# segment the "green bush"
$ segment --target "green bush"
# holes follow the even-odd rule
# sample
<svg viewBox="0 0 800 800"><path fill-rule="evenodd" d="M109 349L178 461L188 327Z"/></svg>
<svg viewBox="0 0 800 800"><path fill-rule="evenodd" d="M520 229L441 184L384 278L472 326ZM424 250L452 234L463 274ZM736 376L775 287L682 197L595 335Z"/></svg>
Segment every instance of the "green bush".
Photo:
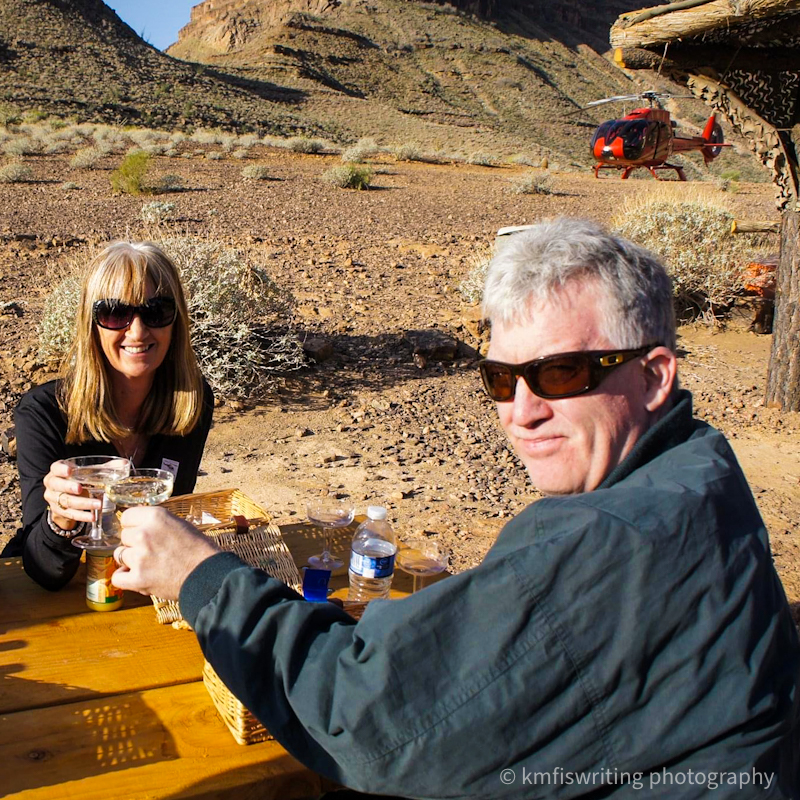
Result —
<svg viewBox="0 0 800 800"><path fill-rule="evenodd" d="M141 150L137 150L127 154L123 159L119 167L110 175L110 180L114 193L122 193L136 196L150 193L150 188L146 183L146 177L150 164L150 154Z"/></svg>
<svg viewBox="0 0 800 800"><path fill-rule="evenodd" d="M360 167L354 164L344 164L342 165L333 167L327 171L322 176L322 180L334 186L341 188L347 188L359 190L368 189L373 175L372 170L367 167Z"/></svg>
<svg viewBox="0 0 800 800"><path fill-rule="evenodd" d="M632 200L612 224L619 233L656 253L663 261L673 281L677 312L683 317L701 315L712 321L729 307L741 290L741 275L743 267L755 258L755 248L748 237L731 235L732 213L709 195L698 193L688 194L684 183L679 194L660 191Z"/></svg>
<svg viewBox="0 0 800 800"><path fill-rule="evenodd" d="M741 180L741 174L740 170L736 169L728 169L720 174L719 178L726 180L735 181L737 182Z"/></svg>
<svg viewBox="0 0 800 800"><path fill-rule="evenodd" d="M20 162L12 162L0 168L0 183L13 183L26 182L33 179L33 173L30 167Z"/></svg>
<svg viewBox="0 0 800 800"><path fill-rule="evenodd" d="M203 373L218 395L245 397L262 396L273 387L282 373L302 367L304 363L303 351L293 325L293 296L277 285L262 267L246 254L211 241L187 237L163 239L159 244L173 260L180 271L186 291L192 327L192 343ZM79 303L82 267L92 259L83 253L80 267L76 264L67 278L60 282L47 299L39 331L40 357L46 362L60 362L69 350L74 333L75 313Z"/></svg>

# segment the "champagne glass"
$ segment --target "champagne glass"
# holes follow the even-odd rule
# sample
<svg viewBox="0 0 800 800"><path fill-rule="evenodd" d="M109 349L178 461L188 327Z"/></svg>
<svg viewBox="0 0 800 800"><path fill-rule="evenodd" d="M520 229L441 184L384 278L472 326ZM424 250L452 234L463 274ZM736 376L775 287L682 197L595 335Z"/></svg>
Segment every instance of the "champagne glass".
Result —
<svg viewBox="0 0 800 800"><path fill-rule="evenodd" d="M128 459L117 456L80 456L66 459L67 463L71 465L70 477L79 483L89 494L94 499L102 500L106 487L111 483L127 476L131 469L131 463ZM90 533L73 539L72 544L83 549L92 550L103 549L116 546L119 539L105 536L100 523L101 515L100 510L93 510Z"/></svg>
<svg viewBox="0 0 800 800"><path fill-rule="evenodd" d="M159 505L171 496L174 484L174 475L166 469L137 468L130 471L129 475L123 476L106 486L106 494L117 506L126 507Z"/></svg>
<svg viewBox="0 0 800 800"><path fill-rule="evenodd" d="M343 562L331 554L329 541L330 531L336 528L348 526L353 520L355 511L354 504L350 500L331 497L317 500L308 503L306 508L309 521L321 529L324 536L324 547L322 553L308 558L308 564L315 568L332 571L343 566Z"/></svg>
<svg viewBox="0 0 800 800"><path fill-rule="evenodd" d="M396 565L402 570L413 576L412 594L422 588L424 577L440 573L447 569L449 558L449 552L436 541L431 539L414 538L401 542L396 557Z"/></svg>

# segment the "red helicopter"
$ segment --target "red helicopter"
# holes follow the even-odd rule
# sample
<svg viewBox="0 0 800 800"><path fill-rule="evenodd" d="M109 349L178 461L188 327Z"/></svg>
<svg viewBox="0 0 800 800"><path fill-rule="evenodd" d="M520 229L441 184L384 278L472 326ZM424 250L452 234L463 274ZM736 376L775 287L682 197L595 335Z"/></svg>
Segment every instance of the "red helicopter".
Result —
<svg viewBox="0 0 800 800"><path fill-rule="evenodd" d="M592 154L597 160L594 169L596 179L601 169L613 169L622 170L621 179L627 179L632 171L641 167L648 169L655 179L660 179L657 171L673 169L681 181L687 180L681 165L667 163L671 154L700 150L707 165L720 154L721 148L730 145L723 142L722 130L713 113L709 118L701 136L682 137L675 134L676 123L672 120L668 111L661 106L660 100L672 96L648 90L640 94L616 96L587 104L584 109L610 102L618 102L642 99L649 101L650 107L635 109L624 117L606 121L599 125L592 138L591 146Z"/></svg>

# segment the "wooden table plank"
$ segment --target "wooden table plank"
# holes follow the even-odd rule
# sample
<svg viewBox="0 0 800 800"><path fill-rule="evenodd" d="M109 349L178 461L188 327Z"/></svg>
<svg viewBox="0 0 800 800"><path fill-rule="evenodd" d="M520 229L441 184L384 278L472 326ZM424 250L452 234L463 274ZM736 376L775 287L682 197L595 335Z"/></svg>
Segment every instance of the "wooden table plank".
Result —
<svg viewBox="0 0 800 800"><path fill-rule="evenodd" d="M96 612L89 609L85 602L85 564L82 562L76 575L65 588L56 592L49 591L41 587L24 573L21 558L0 559L0 635L11 623L32 623L50 618L80 614L115 613L118 612ZM135 592L126 592L124 598L124 608L130 608L152 605L152 600Z"/></svg>
<svg viewBox="0 0 800 800"><path fill-rule="evenodd" d="M80 800L107 800L111 798L179 798L188 797L275 800L314 796L332 785L295 761L275 741L246 746L237 745L216 712L202 683L193 683L0 716L0 762L3 766L2 788L8 797L30 800L68 797Z"/></svg>
<svg viewBox="0 0 800 800"><path fill-rule="evenodd" d="M56 617L25 626L10 624L3 626L0 639L0 714L103 696L201 680L203 657L195 636L191 631L178 630L157 623L152 605L106 613L91 612L72 616Z"/></svg>

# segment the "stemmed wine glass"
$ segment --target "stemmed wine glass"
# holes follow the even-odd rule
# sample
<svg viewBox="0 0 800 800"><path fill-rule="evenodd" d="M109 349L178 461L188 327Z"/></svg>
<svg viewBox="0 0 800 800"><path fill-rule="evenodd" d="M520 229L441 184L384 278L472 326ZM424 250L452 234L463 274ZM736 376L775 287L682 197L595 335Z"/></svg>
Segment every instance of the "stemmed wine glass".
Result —
<svg viewBox="0 0 800 800"><path fill-rule="evenodd" d="M92 498L101 500L108 485L127 476L131 469L131 463L128 459L118 456L78 456L66 460L71 467L70 477L86 489ZM92 550L103 549L119 545L118 539L105 536L100 521L102 513L98 510L93 510L90 533L73 539L72 544L83 549Z"/></svg>
<svg viewBox="0 0 800 800"><path fill-rule="evenodd" d="M330 531L336 528L348 526L353 520L355 511L353 503L349 500L330 497L315 500L307 504L307 516L310 522L322 529L324 537L324 545L322 553L309 558L308 563L314 568L332 571L343 566L343 562L332 555L330 551Z"/></svg>
<svg viewBox="0 0 800 800"><path fill-rule="evenodd" d="M171 496L174 484L174 475L166 469L137 468L130 471L129 475L122 477L106 486L106 495L118 506L126 507L141 506L153 506L161 504Z"/></svg>
<svg viewBox="0 0 800 800"><path fill-rule="evenodd" d="M412 594L422 588L424 576L432 575L440 573L447 569L449 558L449 552L435 540L416 538L401 542L396 557L396 565L402 570L413 576Z"/></svg>

